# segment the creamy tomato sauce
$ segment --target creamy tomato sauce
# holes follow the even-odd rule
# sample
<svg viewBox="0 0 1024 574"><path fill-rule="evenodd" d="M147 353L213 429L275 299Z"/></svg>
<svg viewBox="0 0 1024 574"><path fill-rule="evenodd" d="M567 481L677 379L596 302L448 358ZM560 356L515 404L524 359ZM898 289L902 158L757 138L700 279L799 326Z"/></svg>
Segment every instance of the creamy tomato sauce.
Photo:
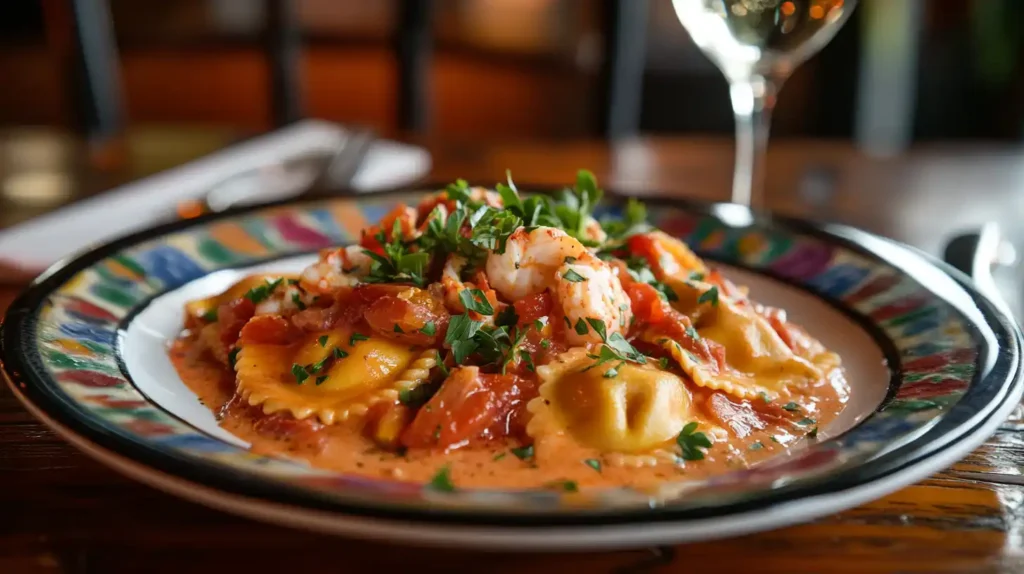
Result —
<svg viewBox="0 0 1024 574"><path fill-rule="evenodd" d="M232 400L235 394L233 373L211 357L190 337L183 337L174 342L169 354L181 378L205 405L217 414L221 426L249 443L255 453L303 459L316 467L372 477L426 483L445 465L450 466L452 481L461 488L521 488L550 486L561 481L574 481L580 488L627 486L647 491L666 481L693 479L746 467L776 456L783 456L799 445L814 428L827 426L838 414L846 402L846 384L839 369L806 394L806 417L815 419L804 431L769 424L762 430L753 427L747 417L736 415L734 426L749 429L749 434L719 440L707 452L704 460L664 462L652 467L616 467L603 461L600 455L567 441L561 445L565 450L546 456L541 460L521 459L511 452L518 444L496 441L453 450L427 450L407 451L401 456L380 448L355 425L328 426L305 423L289 425L288 415L265 416L258 408L244 406ZM600 472L585 461L600 460Z"/></svg>

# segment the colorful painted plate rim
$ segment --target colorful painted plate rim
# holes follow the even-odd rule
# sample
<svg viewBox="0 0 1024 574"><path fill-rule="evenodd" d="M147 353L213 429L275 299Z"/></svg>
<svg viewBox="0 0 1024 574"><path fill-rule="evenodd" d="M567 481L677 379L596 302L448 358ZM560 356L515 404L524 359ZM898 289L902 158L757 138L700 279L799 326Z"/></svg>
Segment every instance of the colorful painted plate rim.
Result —
<svg viewBox="0 0 1024 574"><path fill-rule="evenodd" d="M30 367L27 341L32 341L39 306L71 276L123 248L198 225L274 207L296 207L323 197L242 208L190 220L167 223L114 241L57 264L45 272L10 306L0 333L0 358L10 386L27 407L85 451L110 463L112 456L171 479L215 489L258 505L285 505L293 510L405 523L518 529L538 527L576 527L580 533L598 527L661 523L681 523L750 515L783 505L860 491L873 484L888 484L894 489L922 476L922 469L936 470L955 461L948 456L982 442L1021 397L1021 333L1015 322L972 286L969 279L950 267L917 250L853 228L750 211L732 204L708 204L684 200L644 199L650 204L675 208L703 216L718 217L725 212L770 227L815 237L909 272L908 266L944 273L970 298L970 312L949 301L964 317L975 316L972 328L986 330L978 359L979 368L967 393L984 387L983 409L959 413L955 404L943 418L913 440L869 462L816 481L773 489L739 501L697 508L604 509L558 513L514 514L489 511L475 512L425 506L405 507L342 501L216 465L199 463L120 435L94 421L82 418L71 403L53 389L53 384ZM407 193L433 188L425 186L399 191ZM893 379L899 376L899 368L893 368Z"/></svg>

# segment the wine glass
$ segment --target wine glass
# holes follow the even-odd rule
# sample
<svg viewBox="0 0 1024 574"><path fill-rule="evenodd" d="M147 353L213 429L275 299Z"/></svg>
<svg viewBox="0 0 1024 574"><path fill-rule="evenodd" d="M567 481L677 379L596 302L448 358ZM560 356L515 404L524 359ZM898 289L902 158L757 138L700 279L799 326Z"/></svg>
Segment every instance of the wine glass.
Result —
<svg viewBox="0 0 1024 574"><path fill-rule="evenodd" d="M730 97L736 124L736 158L732 194L732 202L749 206L754 202L760 204L764 178L764 166L771 115L778 90L795 68L825 45L845 22L854 8L855 0L672 0L677 16L695 43L716 65L724 74L730 86Z"/></svg>

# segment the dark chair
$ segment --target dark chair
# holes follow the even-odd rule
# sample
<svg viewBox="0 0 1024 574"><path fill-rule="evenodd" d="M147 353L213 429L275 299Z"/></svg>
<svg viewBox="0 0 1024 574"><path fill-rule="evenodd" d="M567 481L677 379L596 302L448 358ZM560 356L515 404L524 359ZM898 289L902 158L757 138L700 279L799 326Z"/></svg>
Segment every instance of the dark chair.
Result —
<svg viewBox="0 0 1024 574"><path fill-rule="evenodd" d="M103 137L116 132L123 122L121 81L119 76L117 48L107 0L54 0L68 3L74 54L72 75L78 127L89 137ZM635 134L639 127L644 58L645 30L648 8L647 0L602 0L605 25L604 63L600 75L602 89L595 124L600 135L613 138ZM430 87L433 0L402 0L399 6L394 46L398 67L398 129L414 133L426 131L431 114ZM281 126L304 117L301 71L302 37L295 2L288 0L266 0L266 17L263 44L270 74L271 110L273 125Z"/></svg>

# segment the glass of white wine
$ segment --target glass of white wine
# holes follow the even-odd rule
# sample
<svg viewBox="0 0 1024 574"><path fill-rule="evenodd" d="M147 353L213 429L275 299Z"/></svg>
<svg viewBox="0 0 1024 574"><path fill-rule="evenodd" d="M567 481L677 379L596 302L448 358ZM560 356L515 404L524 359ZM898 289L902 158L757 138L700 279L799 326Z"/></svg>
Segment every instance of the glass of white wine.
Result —
<svg viewBox="0 0 1024 574"><path fill-rule="evenodd" d="M736 124L736 158L732 194L732 202L749 206L762 201L765 158L772 110L775 104L777 91L795 68L825 45L845 22L854 8L855 0L672 0L677 16L695 43L722 71L730 85L730 96Z"/></svg>

